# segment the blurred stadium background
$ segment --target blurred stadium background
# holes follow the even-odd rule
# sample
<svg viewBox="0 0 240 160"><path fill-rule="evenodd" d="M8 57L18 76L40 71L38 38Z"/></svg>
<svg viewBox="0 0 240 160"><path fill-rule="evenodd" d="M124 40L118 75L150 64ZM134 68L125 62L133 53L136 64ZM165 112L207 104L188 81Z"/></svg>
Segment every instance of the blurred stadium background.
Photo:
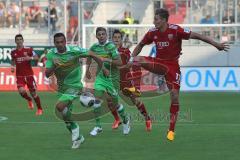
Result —
<svg viewBox="0 0 240 160"><path fill-rule="evenodd" d="M239 113L240 83L240 0L34 0L0 0L0 95L1 99L0 116L0 159L33 159L74 159L82 157L86 159L156 159L160 158L169 159L175 159L181 157L185 159L238 159L240 155L236 147L239 143L240 125ZM183 54L179 60L182 67L182 93L181 97L182 119L177 126L177 133L176 142L169 144L164 138L168 124L167 120L160 120L160 126L157 118L154 124L153 132L149 134L143 132L144 122L138 119L134 120L133 131L129 138L124 137L119 133L111 131L110 126L112 119L111 115L104 117L105 127L106 129L101 137L87 140L81 149L83 153L77 154L69 149L70 144L62 123L55 120L53 107L56 99L52 94L48 85L40 68L34 67L35 74L38 82L38 91L48 91L40 93L45 109L44 117L36 117L28 111L25 103L16 92L14 76L10 71L11 49L15 47L14 38L15 34L22 33L24 37L26 46L32 46L39 55L43 54L43 50L53 46L53 34L57 32L63 32L67 37L68 44L77 45L88 48L92 43L96 42L95 33L95 28L99 26L107 27L110 38L114 28L118 28L124 32L124 44L132 50L141 39L146 31L153 26L154 9L160 7L167 8L170 13L169 22L177 24L208 36L218 41L230 43L231 47L228 53L218 52L215 48L197 40L183 41ZM143 99L148 106L148 110L155 116L159 113L168 113L169 99L166 94L159 97ZM86 136L93 126L92 122L81 122L83 132ZM150 55L153 44L144 48L141 55ZM137 110L133 107L128 108L130 113L137 115ZM37 12L33 20L30 15ZM51 139L45 138L51 136Z"/></svg>

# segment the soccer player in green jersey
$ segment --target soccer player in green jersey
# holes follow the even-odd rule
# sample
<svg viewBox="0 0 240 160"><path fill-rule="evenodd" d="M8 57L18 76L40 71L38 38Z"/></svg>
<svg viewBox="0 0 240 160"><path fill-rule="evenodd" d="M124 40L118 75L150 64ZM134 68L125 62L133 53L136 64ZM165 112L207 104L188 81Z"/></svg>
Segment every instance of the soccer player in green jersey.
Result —
<svg viewBox="0 0 240 160"><path fill-rule="evenodd" d="M66 46L66 39L64 34L60 33L56 33L54 36L54 42L55 48L50 49L47 54L46 71L45 70L46 77L50 77L53 73L57 78L58 94L59 98L56 105L56 112L60 114L65 122L67 129L71 132L72 136L72 143L73 141L72 148L74 149L79 148L80 144L84 141L84 137L79 133L79 127L77 123L71 120L71 112L73 107L72 103L75 98L77 98L83 87L83 85L81 82L81 78L82 72L80 68L79 62L79 58L91 57L101 65L101 61L96 58L91 51L75 46Z"/></svg>
<svg viewBox="0 0 240 160"><path fill-rule="evenodd" d="M107 102L112 102L112 109L117 109L118 112L123 121L123 134L128 134L130 131L130 119L127 115L122 104L119 103L119 80L120 76L119 69L116 67L122 65L122 62L119 54L116 47L112 42L108 42L107 39L107 34L106 29L102 27L98 27L96 30L96 38L98 39L98 43L93 44L90 48L90 50L97 54L97 56L101 57L104 62L102 68L98 73L94 84L94 94L96 98L98 98L102 99L106 97ZM90 133L90 135L95 136L102 131L102 128L100 123L100 119L97 115L96 118L96 125ZM86 73L87 78L91 78L91 74L89 69L91 62L90 58L88 58L88 62L87 63L88 65ZM97 114L99 112L99 108L97 108L93 111Z"/></svg>

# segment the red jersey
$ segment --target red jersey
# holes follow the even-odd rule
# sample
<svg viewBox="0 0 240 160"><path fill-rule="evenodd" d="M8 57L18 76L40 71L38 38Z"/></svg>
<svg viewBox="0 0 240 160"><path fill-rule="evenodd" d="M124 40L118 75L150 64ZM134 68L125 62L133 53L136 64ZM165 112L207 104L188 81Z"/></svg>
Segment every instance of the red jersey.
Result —
<svg viewBox="0 0 240 160"><path fill-rule="evenodd" d="M27 55L31 57L34 55L35 55L35 53L32 48L24 47L25 48L17 49L12 50L11 55L12 58L16 65L16 76L28 76L33 75L33 71L31 65L31 61L25 61L24 58Z"/></svg>
<svg viewBox="0 0 240 160"><path fill-rule="evenodd" d="M150 44L153 42L155 42L157 54L156 52L156 58L166 60L178 60L180 53L182 49L181 47L182 43L182 39L189 39L191 32L189 29L185 29L180 27L180 26L172 24L168 24L168 28L164 32L160 32L159 29L155 28L150 29L145 35L141 42L141 43L146 44Z"/></svg>
<svg viewBox="0 0 240 160"><path fill-rule="evenodd" d="M130 51L128 48L120 47L119 46L118 51L120 54L123 64L124 65L126 65L128 62L129 61L131 52Z"/></svg>

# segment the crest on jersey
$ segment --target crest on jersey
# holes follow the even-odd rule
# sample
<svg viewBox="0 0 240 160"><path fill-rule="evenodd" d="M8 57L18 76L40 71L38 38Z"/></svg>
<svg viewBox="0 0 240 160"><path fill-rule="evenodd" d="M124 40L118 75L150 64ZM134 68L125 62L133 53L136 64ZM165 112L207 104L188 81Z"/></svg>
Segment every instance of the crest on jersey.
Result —
<svg viewBox="0 0 240 160"><path fill-rule="evenodd" d="M173 34L168 34L168 39L171 40L173 39Z"/></svg>
<svg viewBox="0 0 240 160"><path fill-rule="evenodd" d="M157 38L157 36L152 37L154 38L155 41Z"/></svg>

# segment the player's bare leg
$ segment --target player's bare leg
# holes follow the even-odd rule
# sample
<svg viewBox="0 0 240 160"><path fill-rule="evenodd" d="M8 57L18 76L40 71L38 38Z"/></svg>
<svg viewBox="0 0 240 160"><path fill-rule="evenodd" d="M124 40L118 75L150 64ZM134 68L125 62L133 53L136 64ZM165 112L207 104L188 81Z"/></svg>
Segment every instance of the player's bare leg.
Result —
<svg viewBox="0 0 240 160"><path fill-rule="evenodd" d="M171 104L170 109L170 124L169 129L167 135L167 139L171 141L175 140L174 139L174 134L175 134L174 132L175 126L177 119L179 108L179 90L175 89L173 89L171 90L170 91Z"/></svg>
<svg viewBox="0 0 240 160"><path fill-rule="evenodd" d="M28 108L32 110L34 107L33 102L32 104L32 99L27 93L24 87L19 87L18 90L19 94L25 99L28 101Z"/></svg>
<svg viewBox="0 0 240 160"><path fill-rule="evenodd" d="M37 94L35 90L31 90L33 91L30 91L30 93L34 100L37 106L36 116L37 115L38 116L43 114L43 110L41 104L40 98Z"/></svg>

